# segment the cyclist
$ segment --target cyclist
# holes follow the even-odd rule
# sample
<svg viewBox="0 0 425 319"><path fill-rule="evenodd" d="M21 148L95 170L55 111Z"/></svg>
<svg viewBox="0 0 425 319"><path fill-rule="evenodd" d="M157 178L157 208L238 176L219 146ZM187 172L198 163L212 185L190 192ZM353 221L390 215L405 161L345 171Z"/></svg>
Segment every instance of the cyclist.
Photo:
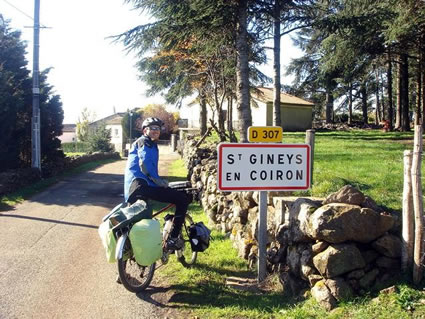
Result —
<svg viewBox="0 0 425 319"><path fill-rule="evenodd" d="M124 191L125 201L132 204L138 199L150 199L161 202L168 203L172 203L176 205L175 214L173 221L173 226L165 245L166 250L176 250L181 249L184 243L183 240L178 237L184 222L185 216L189 203L188 197L174 189L168 187L168 182L158 175L158 167L159 153L157 144L163 123L159 118L153 117L149 117L142 122L142 131L143 135L133 143L129 152L125 173Z"/></svg>

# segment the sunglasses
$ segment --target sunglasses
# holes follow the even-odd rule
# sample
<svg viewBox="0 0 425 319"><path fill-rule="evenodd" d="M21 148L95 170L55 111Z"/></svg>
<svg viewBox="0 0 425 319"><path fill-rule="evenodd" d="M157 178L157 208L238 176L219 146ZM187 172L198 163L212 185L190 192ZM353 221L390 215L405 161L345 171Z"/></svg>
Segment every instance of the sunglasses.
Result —
<svg viewBox="0 0 425 319"><path fill-rule="evenodd" d="M160 127L152 126L147 127L149 128L149 130L155 131L159 131L162 129Z"/></svg>

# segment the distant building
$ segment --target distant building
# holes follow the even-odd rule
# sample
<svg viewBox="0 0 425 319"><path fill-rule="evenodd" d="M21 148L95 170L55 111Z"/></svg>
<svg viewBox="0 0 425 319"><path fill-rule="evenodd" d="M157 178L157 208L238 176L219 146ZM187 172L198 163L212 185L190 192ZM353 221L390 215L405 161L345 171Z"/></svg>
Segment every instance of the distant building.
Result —
<svg viewBox="0 0 425 319"><path fill-rule="evenodd" d="M58 137L61 141L61 143L66 143L75 142L77 141L76 128L76 124L63 124L62 135Z"/></svg>
<svg viewBox="0 0 425 319"><path fill-rule="evenodd" d="M284 131L300 131L308 129L312 127L313 103L286 93L281 93L281 122ZM261 87L251 92L251 104L252 126L271 126L273 122L273 89ZM187 120L187 127L192 128L200 128L200 107L198 103L193 102L180 108L180 118ZM234 128L238 128L238 116L235 102L234 102L232 115ZM227 103L223 107L224 118L226 119L227 111ZM208 106L208 113L211 118L211 112Z"/></svg>
<svg viewBox="0 0 425 319"><path fill-rule="evenodd" d="M109 116L98 120L89 124L90 129L95 129L100 125L105 124L106 128L110 130L111 134L111 144L113 144L115 151L122 153L124 149L125 144L124 143L124 138L122 125L121 123L123 118L126 113L116 113Z"/></svg>

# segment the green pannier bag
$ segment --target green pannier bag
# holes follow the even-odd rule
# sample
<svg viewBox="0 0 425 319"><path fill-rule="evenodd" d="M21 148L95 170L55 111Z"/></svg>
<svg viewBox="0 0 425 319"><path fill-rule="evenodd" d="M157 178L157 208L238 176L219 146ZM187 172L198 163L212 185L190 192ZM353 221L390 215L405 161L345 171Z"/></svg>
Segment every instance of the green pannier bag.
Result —
<svg viewBox="0 0 425 319"><path fill-rule="evenodd" d="M148 266L152 264L156 261L161 258L162 254L162 238L160 228L160 224L158 220L154 219L142 219L142 220L134 224L130 231L129 236L134 256L138 264L144 266Z"/></svg>
<svg viewBox="0 0 425 319"><path fill-rule="evenodd" d="M108 263L112 263L116 262L115 254L116 248L116 239L110 226L110 224L109 220L104 221L99 227L98 232L99 234L106 252L106 256Z"/></svg>

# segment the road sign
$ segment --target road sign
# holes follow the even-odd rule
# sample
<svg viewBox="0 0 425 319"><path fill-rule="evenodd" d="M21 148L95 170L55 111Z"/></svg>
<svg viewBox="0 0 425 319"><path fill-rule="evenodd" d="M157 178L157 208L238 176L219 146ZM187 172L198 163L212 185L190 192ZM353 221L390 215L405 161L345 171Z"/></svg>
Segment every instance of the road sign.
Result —
<svg viewBox="0 0 425 319"><path fill-rule="evenodd" d="M248 129L248 141L251 142L261 142L276 143L280 143L282 140L282 127L278 126L250 126Z"/></svg>
<svg viewBox="0 0 425 319"><path fill-rule="evenodd" d="M306 144L260 144L238 143L222 143L218 145L218 189L224 191L271 190L307 190L310 186L310 146Z"/></svg>

